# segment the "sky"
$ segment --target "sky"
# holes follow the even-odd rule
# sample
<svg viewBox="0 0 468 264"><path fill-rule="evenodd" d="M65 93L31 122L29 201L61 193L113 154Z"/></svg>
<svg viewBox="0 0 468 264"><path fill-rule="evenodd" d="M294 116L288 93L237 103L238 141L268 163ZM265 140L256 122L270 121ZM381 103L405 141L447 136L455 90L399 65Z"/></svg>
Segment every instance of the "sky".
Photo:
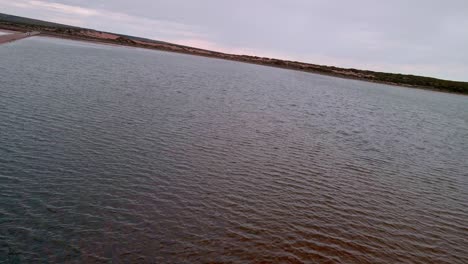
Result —
<svg viewBox="0 0 468 264"><path fill-rule="evenodd" d="M132 0L0 0L0 12L94 29L143 37L236 54L245 54L294 60L318 64L390 72L414 74L468 82L468 0L462 0L325 0Z"/></svg>

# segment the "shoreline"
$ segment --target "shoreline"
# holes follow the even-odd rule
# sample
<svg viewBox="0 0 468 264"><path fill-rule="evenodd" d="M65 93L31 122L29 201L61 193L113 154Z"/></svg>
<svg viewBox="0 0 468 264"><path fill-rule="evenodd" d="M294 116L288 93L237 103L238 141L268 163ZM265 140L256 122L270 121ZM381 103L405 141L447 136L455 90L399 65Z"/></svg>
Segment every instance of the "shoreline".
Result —
<svg viewBox="0 0 468 264"><path fill-rule="evenodd" d="M7 33L21 33L18 31L8 30L6 29L0 28L0 32Z"/></svg>
<svg viewBox="0 0 468 264"><path fill-rule="evenodd" d="M162 49L151 46L143 45L132 45L115 43L111 40L99 39L90 39L82 37L71 37L52 34L45 33L41 33L40 36L74 41L77 41L102 45L107 45L117 47L139 48L147 50L154 50L164 52L176 53L181 54L201 57L231 61L275 68L302 72L343 79L352 80L385 85L392 86L417 89L422 90L460 95L468 96L468 94L451 91L448 91L431 87L422 86L418 86L396 83L373 80L362 78L331 73L326 73L318 71L312 71L308 70L296 69L291 67L279 66L274 65L255 62L246 61L235 59L225 58L204 54L198 54L187 52Z"/></svg>
<svg viewBox="0 0 468 264"><path fill-rule="evenodd" d="M230 54L190 47L176 44L146 40L142 41L133 39L112 33L105 33L97 31L82 29L78 33L74 32L64 32L50 29L46 30L31 26L27 27L15 25L6 25L0 23L0 30L10 32L27 32L32 30L39 31L41 36L106 45L138 48L170 52L219 59L234 61L271 67L297 71L347 79L408 88L414 88L439 92L468 95L468 83L464 82L450 81L428 77L409 75L377 72L354 69L349 69L292 61L288 61L254 56ZM96 37L100 34L106 34L112 37ZM90 35L89 32L99 32L95 35ZM416 83L433 84L435 85L421 85Z"/></svg>
<svg viewBox="0 0 468 264"><path fill-rule="evenodd" d="M19 32L21 33L15 33L3 35L0 35L0 45L16 41L27 38L35 36L41 34L38 32L29 32L23 33Z"/></svg>

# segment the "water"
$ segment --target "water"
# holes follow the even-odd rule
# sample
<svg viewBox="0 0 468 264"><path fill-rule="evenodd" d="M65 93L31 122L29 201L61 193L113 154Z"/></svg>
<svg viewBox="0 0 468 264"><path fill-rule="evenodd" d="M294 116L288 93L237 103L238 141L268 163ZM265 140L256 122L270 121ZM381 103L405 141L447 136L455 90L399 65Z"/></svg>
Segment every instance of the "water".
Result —
<svg viewBox="0 0 468 264"><path fill-rule="evenodd" d="M3 262L44 263L116 262L137 263L275 262L280 263L468 263L468 96L394 87L227 61L176 54L35 37L0 46L0 258Z"/></svg>

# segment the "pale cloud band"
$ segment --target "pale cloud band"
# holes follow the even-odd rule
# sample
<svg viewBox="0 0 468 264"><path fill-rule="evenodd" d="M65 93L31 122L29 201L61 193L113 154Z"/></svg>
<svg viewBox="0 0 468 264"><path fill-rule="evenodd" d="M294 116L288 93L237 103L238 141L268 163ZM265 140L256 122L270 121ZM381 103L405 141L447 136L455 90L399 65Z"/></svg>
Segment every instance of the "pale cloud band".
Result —
<svg viewBox="0 0 468 264"><path fill-rule="evenodd" d="M155 33L161 36L184 37L202 37L202 35L196 27L168 21L138 17L119 12L114 12L101 9L94 9L52 2L48 2L35 0L17 0L13 2L9 0L0 0L0 5L6 7L17 8L32 15L28 16L53 22L67 24L71 23L73 26L90 27L97 30L106 30L108 24L112 24L116 26L115 33L140 34L140 31L145 32L150 28L154 36ZM117 30L121 27L127 32ZM143 34L139 36L145 37Z"/></svg>

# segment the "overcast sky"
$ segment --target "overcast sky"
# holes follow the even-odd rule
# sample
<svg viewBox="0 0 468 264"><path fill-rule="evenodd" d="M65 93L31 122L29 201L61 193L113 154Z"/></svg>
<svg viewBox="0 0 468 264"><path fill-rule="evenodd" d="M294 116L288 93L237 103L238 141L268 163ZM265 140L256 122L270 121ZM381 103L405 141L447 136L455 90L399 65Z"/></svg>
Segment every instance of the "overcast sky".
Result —
<svg viewBox="0 0 468 264"><path fill-rule="evenodd" d="M145 37L225 52L282 58L321 64L394 72L409 73L457 80L468 81L468 0L311 0L135 0L0 0L0 12L101 30Z"/></svg>

